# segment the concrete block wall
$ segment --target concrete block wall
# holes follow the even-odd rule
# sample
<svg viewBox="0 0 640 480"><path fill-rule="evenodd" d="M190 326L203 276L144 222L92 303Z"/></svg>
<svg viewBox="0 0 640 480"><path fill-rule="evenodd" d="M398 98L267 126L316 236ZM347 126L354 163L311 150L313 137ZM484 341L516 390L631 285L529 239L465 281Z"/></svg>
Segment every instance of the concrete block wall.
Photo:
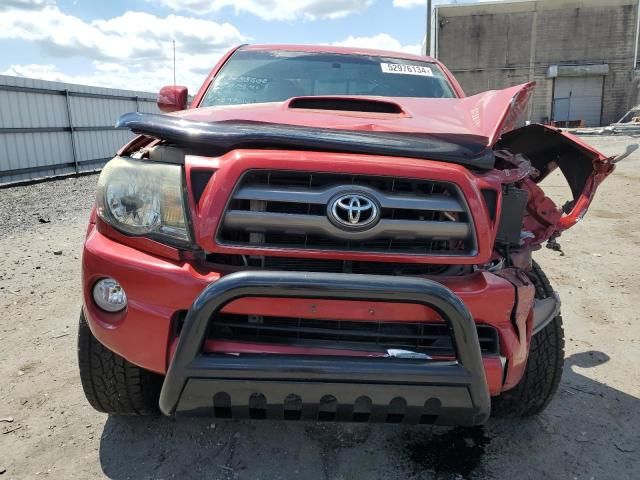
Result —
<svg viewBox="0 0 640 480"><path fill-rule="evenodd" d="M549 65L604 63L609 64L609 72L604 81L602 123L608 124L617 120L638 100L638 82L634 82L633 64L638 2L634 0L534 0L509 3L465 5L438 8L437 56L451 69L469 95L490 89L497 89L535 80L537 85L530 110L530 120L539 122L550 119L553 94L553 79L546 78Z"/></svg>

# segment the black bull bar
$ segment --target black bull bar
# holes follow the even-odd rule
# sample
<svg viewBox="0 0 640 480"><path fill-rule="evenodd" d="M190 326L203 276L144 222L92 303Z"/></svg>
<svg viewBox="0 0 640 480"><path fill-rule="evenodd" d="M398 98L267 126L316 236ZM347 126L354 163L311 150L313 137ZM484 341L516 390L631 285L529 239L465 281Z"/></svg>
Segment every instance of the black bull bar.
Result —
<svg viewBox="0 0 640 480"><path fill-rule="evenodd" d="M454 425L477 425L486 421L490 413L490 399L475 322L462 300L442 284L422 278L365 275L268 271L244 271L228 275L206 287L194 302L184 322L175 352L162 387L159 406L166 415L178 413L214 415L219 418L271 418L284 419L423 423ZM210 323L226 304L241 297L270 297L376 301L420 304L434 309L447 323L452 334L457 361L414 359L277 355L250 355L206 354L203 349Z"/></svg>

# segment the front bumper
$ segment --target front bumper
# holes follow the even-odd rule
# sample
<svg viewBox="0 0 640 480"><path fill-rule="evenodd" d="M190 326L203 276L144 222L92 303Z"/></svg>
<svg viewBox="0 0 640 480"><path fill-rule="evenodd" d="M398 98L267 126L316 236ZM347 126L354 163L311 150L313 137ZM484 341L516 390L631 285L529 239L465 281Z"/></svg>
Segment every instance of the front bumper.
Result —
<svg viewBox="0 0 640 480"><path fill-rule="evenodd" d="M462 301L452 291L440 284L426 279L387 276L285 272L247 271L229 275L206 287L195 301L186 318L162 388L159 407L165 414L206 412L220 418L296 418L307 419L389 421L408 423L433 423L453 425L476 425L486 421L490 412L490 397L474 320ZM451 330L458 361L404 360L369 358L290 357L212 354L202 353L210 319L228 303L243 297L312 298L342 300L361 300L411 303L426 306L439 313Z"/></svg>
<svg viewBox="0 0 640 480"><path fill-rule="evenodd" d="M177 315L187 311L204 289L224 278L223 273L212 265L204 265L158 257L111 239L91 225L84 246L82 265L83 279L83 308L93 335L105 346L134 364L164 375L180 338L175 329ZM487 381L491 395L496 395L516 384L520 379L526 362L528 345L527 326L531 310L526 291L520 288L516 297L513 282L488 272L477 272L472 275L458 277L438 278L438 282L454 292L470 312L476 323L494 327L499 333L501 358L487 355L483 359ZM312 319L326 318L367 321L382 319L397 321L433 321L434 312L425 306L391 301L336 300L301 297L297 298L241 297L225 306L222 312L271 316L293 316ZM94 282L103 277L113 277L124 287L130 303L124 312L110 314L97 308L91 297L91 292ZM245 359L250 357L252 350L235 345L231 348L210 348L209 340L203 349L211 353L224 351L239 352ZM295 355L287 355L283 362L291 361ZM388 281L394 277L383 277Z"/></svg>

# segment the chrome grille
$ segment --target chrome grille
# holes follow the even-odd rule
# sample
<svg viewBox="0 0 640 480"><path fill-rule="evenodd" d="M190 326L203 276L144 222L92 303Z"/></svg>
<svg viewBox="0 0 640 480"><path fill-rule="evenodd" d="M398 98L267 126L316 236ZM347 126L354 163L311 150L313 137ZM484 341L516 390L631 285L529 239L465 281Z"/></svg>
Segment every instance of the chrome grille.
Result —
<svg viewBox="0 0 640 480"><path fill-rule="evenodd" d="M369 251L412 254L471 255L475 253L475 242L472 225L466 204L459 189L451 183L399 178L355 175L277 171L252 171L245 174L237 186L227 207L217 240L223 244L347 251ZM373 227L360 230L343 230L329 220L327 210L332 198L349 192L357 192L374 199L380 206L380 219Z"/></svg>

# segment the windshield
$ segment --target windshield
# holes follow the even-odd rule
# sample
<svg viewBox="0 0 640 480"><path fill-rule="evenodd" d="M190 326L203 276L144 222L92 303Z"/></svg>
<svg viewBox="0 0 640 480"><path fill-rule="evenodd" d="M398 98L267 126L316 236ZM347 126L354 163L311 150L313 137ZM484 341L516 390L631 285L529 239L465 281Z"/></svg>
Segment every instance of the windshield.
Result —
<svg viewBox="0 0 640 480"><path fill-rule="evenodd" d="M456 97L442 70L435 63L386 57L325 53L314 53L287 51L264 51L240 50L233 54L213 80L200 105L205 106L232 105L283 101L296 96L326 96L334 95L445 98Z"/></svg>

